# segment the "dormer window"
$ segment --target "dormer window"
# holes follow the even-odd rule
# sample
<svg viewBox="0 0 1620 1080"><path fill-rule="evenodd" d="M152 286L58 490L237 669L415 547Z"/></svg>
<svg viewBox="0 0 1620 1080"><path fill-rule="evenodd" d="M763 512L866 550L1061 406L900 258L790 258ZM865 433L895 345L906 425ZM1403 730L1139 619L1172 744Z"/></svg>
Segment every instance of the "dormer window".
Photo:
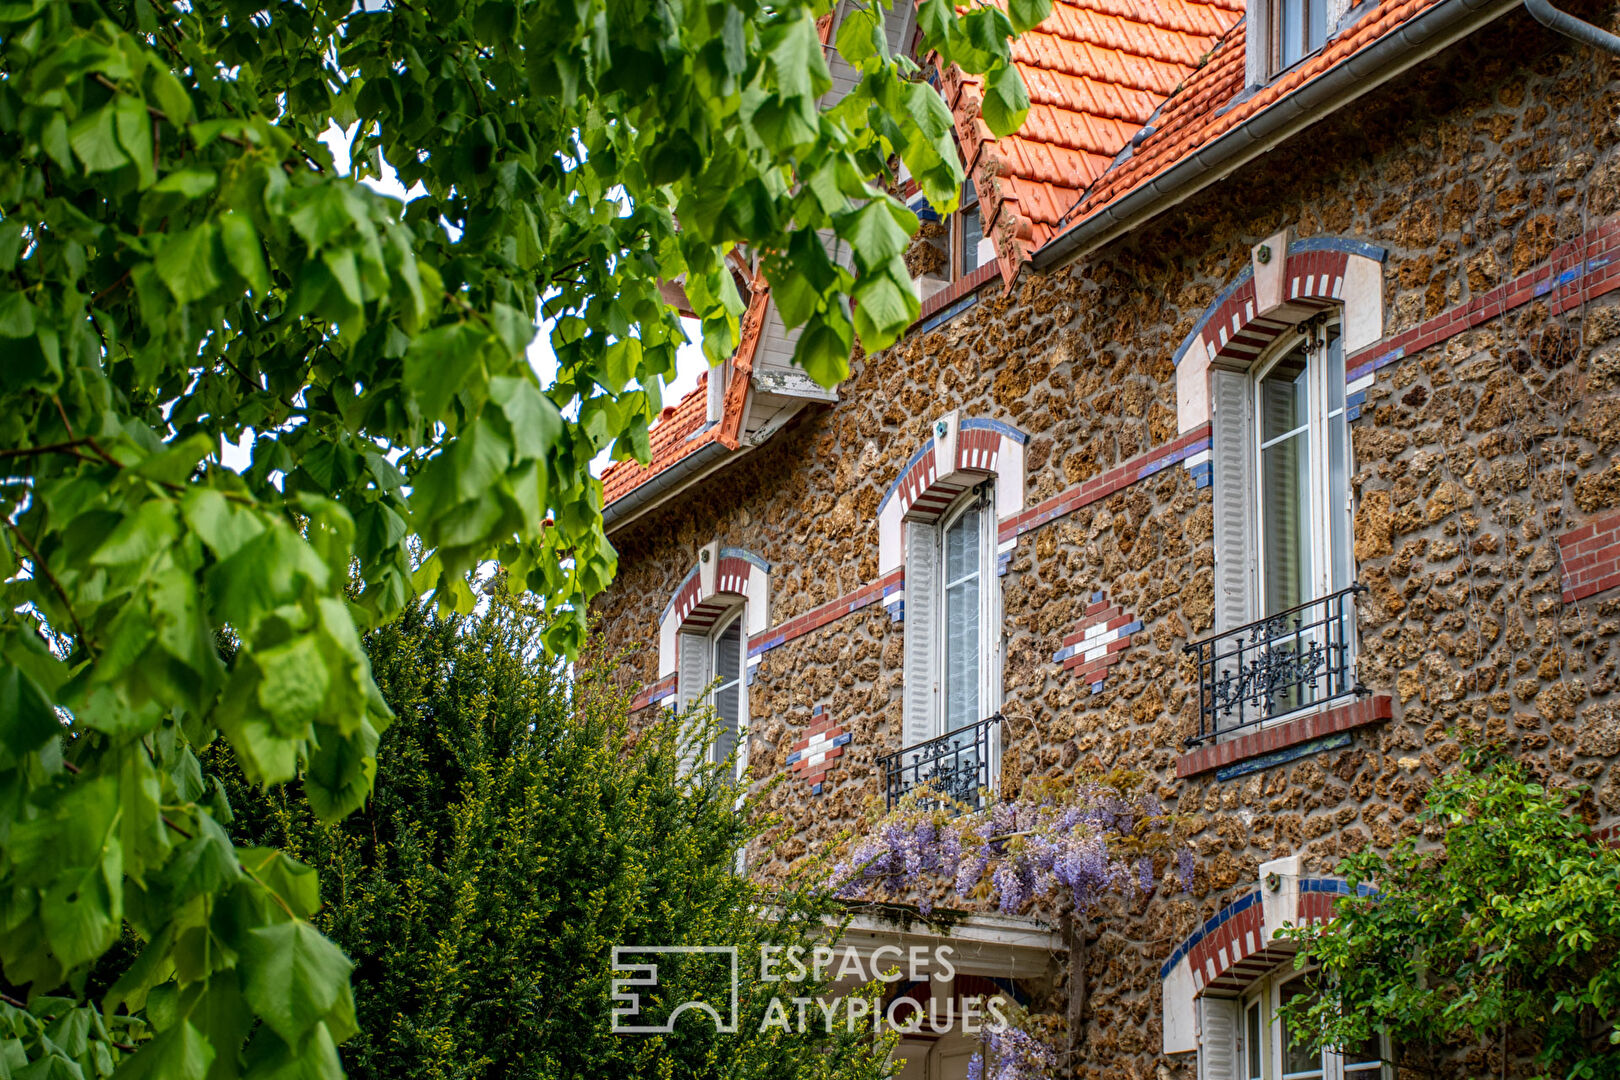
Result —
<svg viewBox="0 0 1620 1080"><path fill-rule="evenodd" d="M1247 84L1251 87L1262 86L1321 50L1325 45L1331 31L1354 0L1247 0Z"/></svg>
<svg viewBox="0 0 1620 1080"><path fill-rule="evenodd" d="M973 181L969 179L964 183L959 210L955 217L952 232L952 246L953 278L958 279L966 276L982 264L980 248L983 237L983 225L979 201Z"/></svg>
<svg viewBox="0 0 1620 1080"><path fill-rule="evenodd" d="M1325 45L1328 26L1328 0L1269 0L1272 12L1271 25L1272 29L1270 54L1272 74L1278 74L1293 66Z"/></svg>

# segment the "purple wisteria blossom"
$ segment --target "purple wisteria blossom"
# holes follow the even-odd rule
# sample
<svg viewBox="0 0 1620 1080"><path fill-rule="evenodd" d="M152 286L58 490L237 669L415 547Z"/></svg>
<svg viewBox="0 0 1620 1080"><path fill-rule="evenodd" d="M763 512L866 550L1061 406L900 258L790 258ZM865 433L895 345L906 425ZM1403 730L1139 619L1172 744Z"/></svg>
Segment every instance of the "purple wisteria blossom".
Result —
<svg viewBox="0 0 1620 1080"><path fill-rule="evenodd" d="M968 1063L967 1080L1042 1080L1055 1074L1058 1059L1052 1049L1037 1038L1015 1027L988 1027L981 1033L979 1050Z"/></svg>
<svg viewBox="0 0 1620 1080"><path fill-rule="evenodd" d="M1147 895L1156 886L1152 853L1161 851L1173 857L1177 871L1166 879L1186 889L1191 883L1192 852L1172 844L1169 816L1154 795L1125 790L1118 784L1092 782L1055 794L1000 802L978 811L957 816L941 806L905 802L879 822L834 870L834 887L840 896L855 896L872 889L893 894L914 894L924 915L931 913L935 884L949 882L960 898L971 898L986 880L1001 912L1014 913L1062 889L1078 910L1090 909L1108 892L1134 891Z"/></svg>

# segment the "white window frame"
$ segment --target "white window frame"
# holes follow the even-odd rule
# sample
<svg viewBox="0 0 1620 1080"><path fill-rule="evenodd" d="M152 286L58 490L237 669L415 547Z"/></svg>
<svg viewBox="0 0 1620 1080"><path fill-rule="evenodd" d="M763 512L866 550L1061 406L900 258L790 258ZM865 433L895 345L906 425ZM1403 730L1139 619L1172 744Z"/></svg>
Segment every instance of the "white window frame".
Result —
<svg viewBox="0 0 1620 1080"><path fill-rule="evenodd" d="M738 691L735 776L739 780L746 774L747 756L747 730L749 717L747 675L749 639L747 629L746 606L744 602L718 619L707 637L709 664L709 678L714 684L704 702L717 710L716 695L734 683ZM738 670L730 682L717 670L719 643L722 636L735 625L739 629ZM720 749L717 745L711 748L711 755Z"/></svg>
<svg viewBox="0 0 1620 1080"><path fill-rule="evenodd" d="M1268 0L1272 9L1271 29L1268 53L1269 68L1273 75L1279 75L1313 55L1324 47L1333 30L1333 4L1328 0ZM1296 43L1301 51L1295 59L1285 62L1283 32L1285 8L1292 3L1299 6L1301 15L1300 40ZM1310 41L1310 22L1313 9L1321 10L1323 22L1323 41L1313 47Z"/></svg>
<svg viewBox="0 0 1620 1080"><path fill-rule="evenodd" d="M937 596L940 607L938 618L933 629L939 685L934 700L934 736L947 734L948 636L948 581L945 554L946 538L951 529L975 503L980 506L978 575L979 581L978 715L971 722L976 723L999 711L1001 700L1001 636L999 577L996 572L996 550L995 495L993 481L986 480L977 484L957 499L940 518L936 533Z"/></svg>
<svg viewBox="0 0 1620 1080"><path fill-rule="evenodd" d="M1237 1000L1235 1040L1225 1044L1221 1053L1234 1055L1229 1072L1222 1068L1223 1062L1201 1062L1200 1076L1229 1076L1241 1080L1346 1080L1344 1055L1330 1049L1321 1052L1321 1071L1284 1074L1281 1070L1285 1050L1283 1029L1279 1015L1284 989L1297 978L1307 977L1316 970L1313 966L1296 970L1291 959L1252 982ZM1380 1036L1380 1050L1383 1060L1376 1070L1358 1069L1350 1075L1353 1080L1396 1080L1390 1063L1388 1036ZM1251 1072L1250 1053L1252 1048L1250 1020L1253 1008L1259 1010L1261 1041L1258 1077ZM1210 1052L1211 1047L1201 1041L1199 1052L1201 1058Z"/></svg>
<svg viewBox="0 0 1620 1080"><path fill-rule="evenodd" d="M749 636L747 617L748 604L745 600L723 613L712 626L701 632L679 631L677 638L682 656L678 668L676 694L672 707L682 711L697 703L715 708L714 694L729 684L725 681L716 682L716 653L720 637L735 624L741 627L739 648L737 758L734 776L739 780L746 775L748 760L747 728L750 714L747 681L747 659ZM700 649L695 668L684 652L687 647ZM696 761L691 756L683 756L682 771L689 771Z"/></svg>
<svg viewBox="0 0 1620 1080"><path fill-rule="evenodd" d="M979 260L979 248L985 236L982 202L973 179L970 177L964 181L958 211L952 215L950 265L950 277L952 281L963 279L980 268L986 260ZM978 238L970 247L965 234L965 219L970 211L979 221ZM972 268L966 265L970 253L974 261Z"/></svg>
<svg viewBox="0 0 1620 1080"><path fill-rule="evenodd" d="M1345 490L1336 494L1331 489L1331 434L1333 418L1345 416L1345 396L1341 390L1334 408L1329 357L1329 327L1340 331L1339 341L1342 356L1342 330L1337 319L1317 319L1303 325L1267 352L1255 366L1251 381L1252 465L1252 519L1255 523L1256 593L1252 607L1256 619L1270 614L1264 610L1267 592L1266 527L1263 487L1265 449L1300 432L1301 428L1265 441L1261 386L1266 376L1301 343L1307 344L1307 444L1309 459L1310 509L1309 530L1313 540L1307 602L1333 593L1333 516L1340 515L1347 542L1353 546L1353 519L1349 478L1354 471L1347 422L1344 426ZM1350 554L1350 577L1355 578L1353 549Z"/></svg>
<svg viewBox="0 0 1620 1080"><path fill-rule="evenodd" d="M1309 529L1312 540L1311 563L1304 603L1320 600L1336 591L1333 580L1333 516L1341 516L1349 579L1338 588L1346 587L1355 577L1352 477L1354 470L1344 388L1342 322L1338 314L1315 316L1284 335L1255 362L1249 373L1247 420L1250 453L1247 516L1251 524L1253 572L1249 579L1253 593L1248 602L1250 620L1264 619L1275 613L1266 610L1267 580L1264 450L1306 429L1309 477ZM1303 342L1307 347L1307 421L1304 427L1265 440L1261 385L1266 376ZM1344 463L1344 491L1332 491L1330 442L1335 418L1341 419ZM1265 717L1253 730L1272 726L1297 716L1326 708L1331 703L1316 699ZM1344 637L1349 649L1347 661L1353 671L1359 650L1352 606L1344 612L1351 622ZM1330 355L1332 333L1337 335L1341 370L1335 371ZM1336 399L1329 381L1337 376L1341 383Z"/></svg>
<svg viewBox="0 0 1620 1080"><path fill-rule="evenodd" d="M1304 28L1303 53L1292 65L1284 66L1282 62L1281 29L1284 0L1246 0L1247 41L1246 82L1249 87L1263 86L1305 60L1317 54L1334 36L1342 26L1348 13L1360 0L1318 0L1324 12L1325 28L1323 45L1315 49L1309 47L1308 18Z"/></svg>

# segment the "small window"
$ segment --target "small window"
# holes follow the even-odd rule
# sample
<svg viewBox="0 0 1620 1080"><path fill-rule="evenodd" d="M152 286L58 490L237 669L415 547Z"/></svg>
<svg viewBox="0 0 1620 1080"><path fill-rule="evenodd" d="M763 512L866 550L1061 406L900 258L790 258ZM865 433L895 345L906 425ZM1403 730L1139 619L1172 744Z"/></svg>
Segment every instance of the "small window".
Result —
<svg viewBox="0 0 1620 1080"><path fill-rule="evenodd" d="M717 727L709 752L714 763L722 763L737 753L736 769L739 778L745 770L746 747L742 740L748 717L746 673L747 638L746 605L739 605L721 615L707 628L684 630L678 634L679 664L675 708L685 710L699 704L708 704L714 711ZM687 758L682 768L689 768L694 762Z"/></svg>
<svg viewBox="0 0 1620 1080"><path fill-rule="evenodd" d="M1273 74L1281 73L1323 47L1327 37L1327 0L1273 0L1271 19L1273 29L1271 54Z"/></svg>
<svg viewBox="0 0 1620 1080"><path fill-rule="evenodd" d="M1349 486L1349 450L1345 407L1343 354L1338 324L1312 324L1301 337L1260 368L1255 381L1254 431L1258 552L1259 617L1270 619L1350 587L1354 575ZM1312 703L1309 684L1285 690L1269 705L1274 716ZM1305 630L1291 647L1308 654L1313 643L1329 649L1338 640L1304 616Z"/></svg>
<svg viewBox="0 0 1620 1080"><path fill-rule="evenodd" d="M1316 1080L1325 1076L1326 1071L1325 1054L1300 1046L1294 1042L1294 1031L1279 1018L1277 1026L1283 1080ZM1278 990L1278 1005L1290 1004L1313 996L1307 975L1301 975L1281 984Z"/></svg>
<svg viewBox="0 0 1620 1080"><path fill-rule="evenodd" d="M999 629L999 587L995 561L995 519L992 482L984 481L963 493L933 522L906 522L905 676L906 680L904 746L914 746L975 725L992 717L999 707L1000 634ZM988 764L975 757L963 765Z"/></svg>
<svg viewBox="0 0 1620 1080"><path fill-rule="evenodd" d="M988 481L979 485L946 514L940 534L939 583L940 708L935 734L942 734L975 724L994 712L991 643L993 588L994 584L991 485Z"/></svg>
<svg viewBox="0 0 1620 1080"><path fill-rule="evenodd" d="M975 186L970 178L964 184L959 210L956 216L953 241L954 252L955 278L965 277L980 266L979 248L983 235L981 210Z"/></svg>

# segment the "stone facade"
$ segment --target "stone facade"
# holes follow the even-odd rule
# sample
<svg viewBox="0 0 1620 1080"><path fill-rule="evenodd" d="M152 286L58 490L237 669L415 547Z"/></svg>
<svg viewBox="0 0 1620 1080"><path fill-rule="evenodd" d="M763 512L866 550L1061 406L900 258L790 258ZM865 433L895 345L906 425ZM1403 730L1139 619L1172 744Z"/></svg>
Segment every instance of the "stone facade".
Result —
<svg viewBox="0 0 1620 1080"><path fill-rule="evenodd" d="M1586 785L1581 811L1605 825L1620 817L1620 588L1570 593L1566 566L1589 523L1612 538L1620 475L1620 64L1551 34L1514 13L1073 266L986 288L970 310L854 364L836 406L804 416L766 445L614 534L620 577L594 611L605 642L656 644L660 612L707 543L747 547L770 565L770 609L748 695L753 775L788 773L823 709L849 737L813 796L800 781L776 786L771 805L789 824L778 855L788 861L829 844L881 795L874 761L902 746L902 646L907 625L881 601L878 504L944 411L1001 421L1026 434L1024 506L1053 511L1017 534L1000 581L1005 636L1003 789L1095 764L1145 770L1186 825L1199 858L1193 894L1161 894L1080 928L1089 996L1075 1035L1077 1077L1192 1077L1192 1058L1161 1055L1161 967L1177 943L1255 884L1262 861L1298 854L1303 874L1329 875L1344 853L1409 833L1431 776L1457 760L1462 736L1504 741L1554 783ZM1384 703L1314 752L1231 777L1182 762L1198 713L1194 670L1181 648L1213 628L1215 593L1211 488L1170 449L1194 445L1178 427L1174 351L1266 238L1287 227L1296 238L1345 237L1385 248L1383 338L1347 361L1373 378L1351 427L1358 618L1360 678ZM1070 664L1083 630L1105 613L1105 629L1129 628L1105 664ZM651 648L629 666L643 688L659 680Z"/></svg>

